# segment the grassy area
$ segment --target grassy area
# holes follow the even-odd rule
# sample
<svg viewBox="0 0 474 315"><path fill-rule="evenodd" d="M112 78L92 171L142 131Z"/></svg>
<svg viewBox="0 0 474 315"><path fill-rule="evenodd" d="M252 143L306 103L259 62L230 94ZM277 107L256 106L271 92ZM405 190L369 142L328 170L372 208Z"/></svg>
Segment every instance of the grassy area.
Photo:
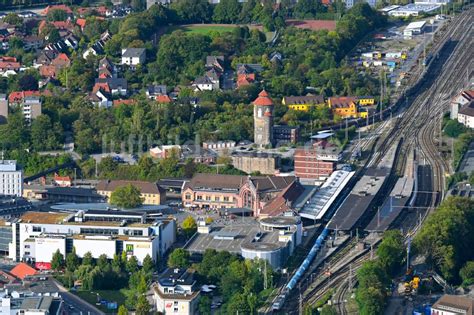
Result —
<svg viewBox="0 0 474 315"><path fill-rule="evenodd" d="M205 24L201 25L189 25L177 26L169 27L166 33L172 33L172 32L177 30L181 30L185 32L207 35L211 33L216 31L219 32L230 32L237 26L235 25L220 25Z"/></svg>
<svg viewBox="0 0 474 315"><path fill-rule="evenodd" d="M97 299L97 294L99 294L101 299L104 299L111 302L117 302L119 306L124 303L126 298L120 291L116 290L96 290L92 291L81 291L71 292L73 293L82 299L95 306L102 311L106 313L114 313L113 310L108 310L105 304L100 306L96 305Z"/></svg>

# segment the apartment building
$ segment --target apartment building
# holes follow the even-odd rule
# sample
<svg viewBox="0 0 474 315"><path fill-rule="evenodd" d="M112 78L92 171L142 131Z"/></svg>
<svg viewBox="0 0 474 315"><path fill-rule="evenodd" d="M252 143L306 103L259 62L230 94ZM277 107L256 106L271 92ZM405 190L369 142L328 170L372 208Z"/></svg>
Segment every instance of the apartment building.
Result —
<svg viewBox="0 0 474 315"><path fill-rule="evenodd" d="M23 184L23 172L19 167L14 160L0 160L0 195L10 195L20 197L22 196Z"/></svg>

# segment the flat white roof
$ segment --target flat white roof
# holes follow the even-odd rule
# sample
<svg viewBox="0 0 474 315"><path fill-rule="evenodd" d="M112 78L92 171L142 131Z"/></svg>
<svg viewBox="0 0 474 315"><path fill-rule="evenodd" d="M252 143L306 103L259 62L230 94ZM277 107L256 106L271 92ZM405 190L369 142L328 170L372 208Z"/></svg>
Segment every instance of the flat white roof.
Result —
<svg viewBox="0 0 474 315"><path fill-rule="evenodd" d="M408 25L406 26L405 30L421 29L426 23L426 21L415 21L417 22L412 22Z"/></svg>
<svg viewBox="0 0 474 315"><path fill-rule="evenodd" d="M390 11L390 15L394 12L429 12L438 9L440 6L440 4L417 4L411 3L404 6L398 8L394 10Z"/></svg>
<svg viewBox="0 0 474 315"><path fill-rule="evenodd" d="M299 211L299 215L306 218L316 220L320 220L324 215L337 197L352 177L355 172L350 172L342 170L339 170L332 173L331 175L320 188L307 202L303 207L301 211Z"/></svg>
<svg viewBox="0 0 474 315"><path fill-rule="evenodd" d="M400 7L400 5L392 5L388 6L379 10L379 11L387 13L385 12L387 12L391 11Z"/></svg>

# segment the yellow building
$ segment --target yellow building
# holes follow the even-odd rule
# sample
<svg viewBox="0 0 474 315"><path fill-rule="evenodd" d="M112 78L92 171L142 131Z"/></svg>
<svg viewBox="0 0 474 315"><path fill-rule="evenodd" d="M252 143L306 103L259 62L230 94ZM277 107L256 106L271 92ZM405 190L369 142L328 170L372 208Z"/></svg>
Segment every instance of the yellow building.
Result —
<svg viewBox="0 0 474 315"><path fill-rule="evenodd" d="M358 99L359 105L364 106L368 106L375 105L375 98L372 96L359 96Z"/></svg>
<svg viewBox="0 0 474 315"><path fill-rule="evenodd" d="M113 191L114 191L119 187L125 186L131 184L139 188L141 192L141 196L143 200L143 204L155 205L159 205L163 203L166 199L166 191L155 182L136 181L118 180L103 180L98 183L97 188L97 193L109 199Z"/></svg>
<svg viewBox="0 0 474 315"><path fill-rule="evenodd" d="M359 118L357 103L357 99L354 97L330 97L328 100L328 106L331 108L333 115L338 116L342 118Z"/></svg>
<svg viewBox="0 0 474 315"><path fill-rule="evenodd" d="M321 95L308 95L304 96L288 96L283 98L282 100L282 104L289 107L290 109L300 111L309 111L310 108L316 106L325 104L324 97Z"/></svg>

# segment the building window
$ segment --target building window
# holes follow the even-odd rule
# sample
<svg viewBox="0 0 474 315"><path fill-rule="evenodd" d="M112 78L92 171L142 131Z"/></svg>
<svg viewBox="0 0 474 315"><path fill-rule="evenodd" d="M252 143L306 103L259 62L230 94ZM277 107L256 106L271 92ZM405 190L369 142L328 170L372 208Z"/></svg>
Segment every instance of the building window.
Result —
<svg viewBox="0 0 474 315"><path fill-rule="evenodd" d="M224 202L229 202L229 197L222 197L224 198Z"/></svg>
<svg viewBox="0 0 474 315"><path fill-rule="evenodd" d="M220 201L220 197L215 197L215 201L218 202Z"/></svg>
<svg viewBox="0 0 474 315"><path fill-rule="evenodd" d="M30 255L30 252L29 251L25 251L25 255Z"/></svg>
<svg viewBox="0 0 474 315"><path fill-rule="evenodd" d="M191 195L190 194L186 194L185 197L186 200L190 200L191 199Z"/></svg>
<svg viewBox="0 0 474 315"><path fill-rule="evenodd" d="M210 196L206 196L206 201L210 201L211 199L211 197Z"/></svg>
<svg viewBox="0 0 474 315"><path fill-rule="evenodd" d="M39 226L33 226L32 230L34 231L32 232L41 232L41 227Z"/></svg>
<svg viewBox="0 0 474 315"><path fill-rule="evenodd" d="M25 249L29 249L30 247L30 245L25 245L25 247L24 245Z"/></svg>

